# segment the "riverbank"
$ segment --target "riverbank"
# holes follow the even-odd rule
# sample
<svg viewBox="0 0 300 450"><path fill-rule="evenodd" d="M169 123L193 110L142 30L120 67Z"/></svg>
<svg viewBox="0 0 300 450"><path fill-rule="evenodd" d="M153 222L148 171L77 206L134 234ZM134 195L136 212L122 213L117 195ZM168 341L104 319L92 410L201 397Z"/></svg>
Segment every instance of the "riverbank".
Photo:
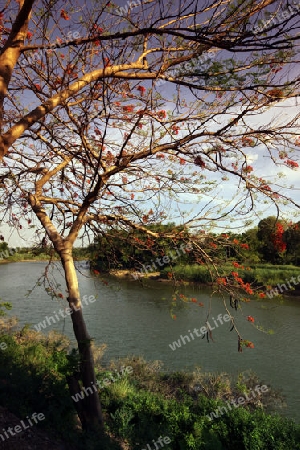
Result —
<svg viewBox="0 0 300 450"><path fill-rule="evenodd" d="M206 373L198 369L194 372L182 372L164 373L160 361L147 362L138 355L112 361L106 365L101 364L104 348L93 349L97 355L96 376L99 396L109 439L100 447L104 450L118 450L148 448L146 444L168 436L166 450L175 450L179 441L184 450L216 448L221 449L229 448L243 450L256 447L261 450L300 449L300 426L293 421L282 417L273 412L283 403L280 396L268 383L260 381L253 372L239 373L236 378L224 373ZM6 352L0 352L0 388L0 403L22 420L36 411L43 413L46 419L33 429L49 431L70 450L99 449L99 440L83 433L77 419L65 378L70 369L67 349L69 344L65 336L52 333L47 336L25 328L20 332L8 332L6 327L5 333L1 332L1 340L7 344ZM8 420L3 428L13 425L16 419L8 415ZM29 442L24 435L24 450ZM116 373L124 373L123 377L117 377ZM52 450L60 448L52 446Z"/></svg>
<svg viewBox="0 0 300 450"><path fill-rule="evenodd" d="M221 277L225 277L232 278L232 273L238 273L245 283L249 283L254 287L261 289L263 291L268 291L274 289L278 289L278 295L300 296L300 268L296 266L276 266L268 264L262 264L246 267L234 267L231 265L225 265L217 267ZM155 280L166 283L172 283L177 282L181 284L195 286L211 286L217 282L217 276L212 280L212 274L206 266L192 265L179 265L171 268L169 267L164 268L159 272L138 272L134 270L125 269L111 270L108 275L115 277L135 281L148 279Z"/></svg>
<svg viewBox="0 0 300 450"><path fill-rule="evenodd" d="M298 276L300 278L300 267L290 265L278 266L267 264L258 264L247 267L242 266L238 267L229 264L225 264L218 267L221 277L231 277L232 272L238 273L245 283L249 283L254 287L259 288L264 291L279 288L278 295L300 296L300 280L298 283ZM184 285L199 286L211 286L216 283L217 277L212 281L212 274L206 266L200 265L178 265L173 267L164 267L161 271L151 272L140 272L130 269L113 269L108 272L103 272L93 269L93 272L97 274L106 275L122 279L127 279L131 281L150 280L154 280L164 283L179 283ZM0 260L0 264L5 264L15 262L45 262L49 260L49 255L39 256L29 258L19 259L20 255L18 254L4 260ZM76 258L76 261L89 261L89 258ZM59 261L59 258L52 258L53 261ZM296 281L292 282L293 277Z"/></svg>

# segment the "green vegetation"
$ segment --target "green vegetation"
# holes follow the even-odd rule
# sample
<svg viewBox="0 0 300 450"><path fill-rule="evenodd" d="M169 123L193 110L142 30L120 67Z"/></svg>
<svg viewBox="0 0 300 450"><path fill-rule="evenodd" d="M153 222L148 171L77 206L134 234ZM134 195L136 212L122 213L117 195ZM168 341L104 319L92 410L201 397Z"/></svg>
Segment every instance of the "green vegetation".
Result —
<svg viewBox="0 0 300 450"><path fill-rule="evenodd" d="M0 244L0 263L1 261L17 262L29 260L36 261L48 261L51 256L54 259L58 259L58 255L52 248L48 247L26 247L14 249L8 247L8 245L5 241ZM90 251L86 248L74 248L73 250L74 260L80 260L89 259L90 255Z"/></svg>
<svg viewBox="0 0 300 450"><path fill-rule="evenodd" d="M168 436L171 440L171 444L163 446L167 450L216 450L220 449L243 450L268 450L300 449L300 426L291 421L271 412L279 400L278 394L270 389L259 398L251 398L246 408L240 406L229 411L212 420L207 417L220 406L226 406L228 402L248 393L257 385L262 385L254 374L242 375L236 381L226 374L205 374L199 369L190 374L178 373L163 373L159 362L147 363L142 358L132 358L112 362L109 367L100 366L103 348L98 349L97 372L97 379L101 380L107 376L108 371L120 371L121 366L132 366L132 372L101 389L99 393L105 414L107 438L100 442L89 435L85 435L78 427L66 381L66 377L78 363L77 352L71 351L68 339L55 333L46 336L35 332L26 327L19 331L14 331L17 323L14 319L1 319L1 341L7 343L7 349L0 352L0 403L22 418L34 411L42 412L47 419L35 426L49 428L64 440L72 449L103 450L120 449L120 441L131 449L137 450L145 447L160 436Z"/></svg>
<svg viewBox="0 0 300 450"><path fill-rule="evenodd" d="M146 228L154 232L161 233L163 237L154 238L147 236L142 231L134 230L130 233L118 228L109 230L104 236L98 236L93 245L89 246L90 256L95 268L103 272L113 269L133 269L144 264L151 264L157 256L165 254L170 250L185 244L188 234L182 227L176 226L173 222L166 225L159 224L155 225L148 225ZM188 261L187 255L180 251L180 255L176 261L183 263ZM167 238L163 234L175 234L175 238Z"/></svg>
<svg viewBox="0 0 300 450"><path fill-rule="evenodd" d="M239 275L244 281L261 287L274 286L280 283L284 283L292 277L298 277L300 268L292 265L277 265L279 266L268 264L251 264L250 266L238 269ZM168 278L171 272L176 280L182 280L192 282L197 282L205 284L215 282L216 280L216 274L210 272L206 265L177 265L173 267L164 267L161 272L161 278ZM221 276L228 276L232 271L236 270L232 263L218 266L218 269Z"/></svg>
<svg viewBox="0 0 300 450"><path fill-rule="evenodd" d="M234 281L234 277L239 277L244 282L256 287L265 288L286 282L292 277L298 278L300 258L300 223L294 224L271 216L260 221L257 227L238 235L230 232L221 234L207 233L203 229L193 234L187 230L172 223L165 225L147 225L148 229L159 234L157 238L150 238L141 232L128 233L119 229L114 229L104 237L99 236L93 245L89 247L93 268L101 273L113 269L127 269L139 271L144 274L154 272L160 272L160 277L207 284L216 282L219 276ZM211 260L218 269L219 274L212 270ZM161 264L162 256L169 257L169 261ZM186 251L182 250L188 243L192 246Z"/></svg>
<svg viewBox="0 0 300 450"><path fill-rule="evenodd" d="M300 262L300 223L293 224L271 216L260 221L257 227L248 230L241 234L229 232L220 234L208 233L203 230L193 233L173 223L165 224L147 225L146 228L152 232L156 232L159 236L155 238L151 237L140 231L135 230L129 233L117 228L111 230L103 236L98 236L93 245L88 248L95 268L101 271L108 271L112 269L138 269L147 264L151 264L160 268L155 258L173 253L175 257L173 261L174 265L199 265L207 263L207 258L213 259L218 266L229 264L233 261L249 266L259 268L258 264L287 265L299 266ZM208 282L205 270L190 268L189 273L194 273L198 281ZM193 249L185 253L180 248L188 243L193 243ZM252 277L260 282L267 282L265 277L261 277L262 273L258 272Z"/></svg>

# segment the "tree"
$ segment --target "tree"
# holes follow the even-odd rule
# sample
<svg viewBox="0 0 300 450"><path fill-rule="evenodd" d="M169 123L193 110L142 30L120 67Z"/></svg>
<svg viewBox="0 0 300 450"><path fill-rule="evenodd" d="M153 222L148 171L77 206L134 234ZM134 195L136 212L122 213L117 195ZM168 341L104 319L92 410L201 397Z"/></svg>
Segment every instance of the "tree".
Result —
<svg viewBox="0 0 300 450"><path fill-rule="evenodd" d="M299 265L300 263L300 222L296 222L298 223L290 223L287 229L285 230L283 238L285 243L286 243L286 253L287 257L286 258L288 263L293 263L291 264Z"/></svg>
<svg viewBox="0 0 300 450"><path fill-rule="evenodd" d="M286 244L283 237L286 224L274 216L270 216L260 221L258 225L257 237L261 243L259 250L262 254L265 261L270 262L275 264L282 263L282 256L286 249Z"/></svg>
<svg viewBox="0 0 300 450"><path fill-rule="evenodd" d="M71 317L81 359L80 373L69 380L71 389L77 391L95 381L91 342L82 313L79 288L72 252L75 241L85 233L89 236L105 233L112 228L138 230L151 239L161 238L163 233L149 229L149 224L172 219L186 228L209 226L235 214L246 218L263 197L277 206L288 198L293 206L299 206L280 187L275 179L273 184L255 173L248 159L254 146L270 161L294 169L298 167L295 156L299 146L297 115L284 117L280 121L252 120L283 100L295 98L300 92L294 47L297 43L297 5L282 18L261 28L270 11L277 13L278 1L264 0L221 4L217 1L197 2L149 1L130 7L125 15L111 2L91 1L84 5L76 1L53 4L50 0L19 0L19 13L11 1L7 0L1 15L2 48L0 54L0 112L1 134L0 144L2 209L2 218L21 232L25 225L42 229L60 257L65 274ZM95 427L103 422L98 395L94 392L76 405L83 427ZM202 249L201 240L195 241L195 247L204 261L217 271L213 258ZM233 186L236 179L234 194L226 198L218 187L223 182ZM186 204L192 196L196 201L194 213ZM230 293L235 289L234 283L223 287ZM176 240L177 233L166 236Z"/></svg>
<svg viewBox="0 0 300 450"><path fill-rule="evenodd" d="M144 231L135 230L131 232L121 229L106 229L103 235L96 236L94 244L89 247L93 255L92 259L95 263L96 271L98 268L101 272L113 269L142 269L144 264L153 264L152 271L157 271L163 263L158 260L156 265L154 261L158 255L165 256L169 249L176 245L180 247L189 237L182 227L171 224L163 224L146 226L150 231L159 233L163 236L167 234L174 236L183 236L175 240L172 238L169 239L164 237L153 240L149 237L144 241ZM183 260L187 253L183 253L180 257L176 256L176 262Z"/></svg>
<svg viewBox="0 0 300 450"><path fill-rule="evenodd" d="M252 263L261 261L260 260L259 253L259 251L261 244L257 236L258 230L257 225L256 227L249 229L242 234L243 240L244 242L248 244L249 251L248 254L248 258Z"/></svg>

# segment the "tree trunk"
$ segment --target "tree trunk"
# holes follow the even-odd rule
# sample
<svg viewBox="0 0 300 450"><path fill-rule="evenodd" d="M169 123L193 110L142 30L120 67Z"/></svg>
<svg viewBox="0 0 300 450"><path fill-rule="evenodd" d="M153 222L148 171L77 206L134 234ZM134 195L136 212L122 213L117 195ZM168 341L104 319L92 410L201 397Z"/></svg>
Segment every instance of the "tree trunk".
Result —
<svg viewBox="0 0 300 450"><path fill-rule="evenodd" d="M91 345L91 339L87 331L86 325L83 316L78 285L78 280L72 255L72 248L61 250L60 255L65 274L66 283L69 295L68 299L69 305L72 310L71 318L72 318L74 332L78 345L80 360L80 378L82 382L82 389L87 388L92 388L88 390L89 395L85 395L83 399L78 402L74 402L75 406L84 429L102 430L103 426L103 420L100 402L97 390L93 389L96 384L96 380L94 366L94 362ZM78 377L75 373L74 376L69 378L69 387L71 393L80 392L80 386L78 381ZM76 404L80 402L80 405Z"/></svg>

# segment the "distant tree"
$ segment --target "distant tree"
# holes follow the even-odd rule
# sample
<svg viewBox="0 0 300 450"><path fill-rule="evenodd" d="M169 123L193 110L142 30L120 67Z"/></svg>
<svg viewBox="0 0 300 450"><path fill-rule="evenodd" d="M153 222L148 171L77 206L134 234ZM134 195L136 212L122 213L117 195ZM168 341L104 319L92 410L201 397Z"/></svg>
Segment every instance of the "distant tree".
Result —
<svg viewBox="0 0 300 450"><path fill-rule="evenodd" d="M0 242L0 252L3 252L7 250L8 248L8 243L4 241L2 242Z"/></svg>
<svg viewBox="0 0 300 450"><path fill-rule="evenodd" d="M142 230L135 230L127 231L120 228L114 228L108 229L101 235L96 236L94 244L90 247L92 251L93 267L102 271L108 271L112 269L133 269L137 270L142 269L145 264L152 264L152 272L158 271L161 266L159 259L155 264L157 258L162 257L168 253L173 249L177 248L184 244L190 237L188 233L182 226L178 226L173 223L167 224L151 224L144 227L152 233L157 233L157 237L154 238L149 236L145 237L145 232ZM176 263L182 262L188 260L188 255L179 249L176 259Z"/></svg>
<svg viewBox="0 0 300 450"><path fill-rule="evenodd" d="M258 227L257 236L261 244L260 245L259 250L263 257L264 261L269 262L275 264L279 264L285 261L283 256L286 250L286 243L284 239L284 232L287 227L286 222L281 220L273 216L269 216L258 223Z"/></svg>
<svg viewBox="0 0 300 450"><path fill-rule="evenodd" d="M296 222L298 223L291 223L285 231L284 234L284 240L286 243L286 262L291 263L296 265L300 265L300 222Z"/></svg>
<svg viewBox="0 0 300 450"><path fill-rule="evenodd" d="M249 229L243 233L242 234L242 241L247 244L248 244L247 253L247 260L248 260L254 263L260 261L261 257L259 253L261 245L261 243L259 239L258 238L258 227L254 227L254 228Z"/></svg>

